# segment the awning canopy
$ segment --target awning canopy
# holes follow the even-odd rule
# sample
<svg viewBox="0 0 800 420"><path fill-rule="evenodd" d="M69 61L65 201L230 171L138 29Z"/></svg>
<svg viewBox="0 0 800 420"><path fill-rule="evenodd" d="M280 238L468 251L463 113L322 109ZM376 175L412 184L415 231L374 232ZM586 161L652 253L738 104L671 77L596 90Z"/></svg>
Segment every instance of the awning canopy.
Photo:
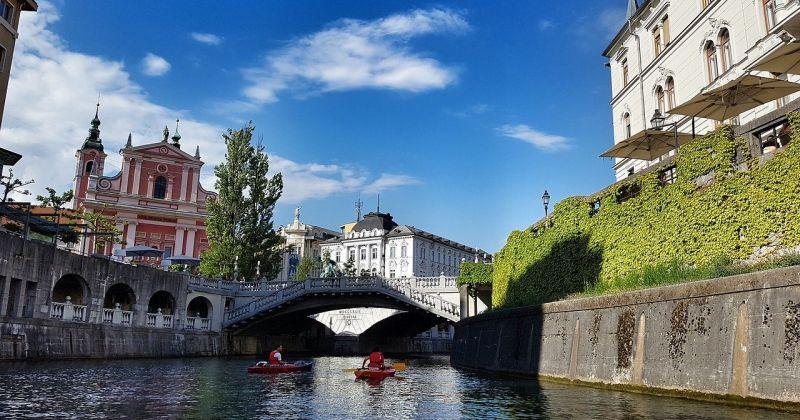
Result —
<svg viewBox="0 0 800 420"><path fill-rule="evenodd" d="M16 164L20 160L22 156L19 154L3 148L0 148L0 166L4 166L7 165L12 166Z"/></svg>
<svg viewBox="0 0 800 420"><path fill-rule="evenodd" d="M162 265L167 266L174 264L183 264L192 266L196 266L200 264L200 259L189 256L183 255L176 255L162 259Z"/></svg>
<svg viewBox="0 0 800 420"><path fill-rule="evenodd" d="M800 84L773 78L768 78L751 75L744 75L720 87L699 94L690 100L668 111L669 114L705 118L720 121L724 121L756 107L796 92L800 90Z"/></svg>
<svg viewBox="0 0 800 420"><path fill-rule="evenodd" d="M751 70L763 71L781 74L787 73L792 74L800 74L800 42L793 42L784 45L776 49L754 65Z"/></svg>
<svg viewBox="0 0 800 420"><path fill-rule="evenodd" d="M163 255L163 251L153 248L141 245L137 245L123 249L124 256L131 257L136 257L134 256L143 257L160 257Z"/></svg>
<svg viewBox="0 0 800 420"><path fill-rule="evenodd" d="M656 159L661 156L676 148L676 133L673 131L667 131L652 129L648 129L640 132L616 144L611 148L602 154L601 157L612 157L637 159L650 161ZM692 140L691 134L683 133L678 132L677 135L677 146L680 146Z"/></svg>

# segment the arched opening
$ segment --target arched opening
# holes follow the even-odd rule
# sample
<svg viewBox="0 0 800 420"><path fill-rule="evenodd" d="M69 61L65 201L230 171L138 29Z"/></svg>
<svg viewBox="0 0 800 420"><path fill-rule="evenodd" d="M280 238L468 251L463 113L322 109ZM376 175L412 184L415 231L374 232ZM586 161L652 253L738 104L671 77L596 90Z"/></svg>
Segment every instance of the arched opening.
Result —
<svg viewBox="0 0 800 420"><path fill-rule="evenodd" d="M104 308L113 309L119 304L120 308L125 311L132 311L136 300L135 294L131 287L123 283L117 283L110 287L105 294L104 303Z"/></svg>
<svg viewBox="0 0 800 420"><path fill-rule="evenodd" d="M167 179L163 176L159 176L155 179L154 183L153 198L164 199L166 195L167 183Z"/></svg>
<svg viewBox="0 0 800 420"><path fill-rule="evenodd" d="M52 294L52 302L56 302L63 303L69 301L74 305L85 305L88 300L88 286L85 280L81 277L75 274L68 274L61 277L55 284Z"/></svg>
<svg viewBox="0 0 800 420"><path fill-rule="evenodd" d="M82 277L76 274L68 274L61 277L55 284L51 294L51 304L50 317L56 319L61 319L69 321L86 321L88 316L87 305L90 300L90 293L88 285Z"/></svg>
<svg viewBox="0 0 800 420"><path fill-rule="evenodd" d="M212 311L212 304L208 299L202 296L197 296L190 301L187 307L186 320L186 328L191 329L210 330L210 322Z"/></svg>
<svg viewBox="0 0 800 420"><path fill-rule="evenodd" d="M712 82L718 78L719 74L718 59L717 61L716 47L713 41L707 41L704 47L704 49L708 74L709 82Z"/></svg>
<svg viewBox="0 0 800 420"><path fill-rule="evenodd" d="M623 138L625 139L630 138L632 134L631 131L631 127L630 114L626 112L627 113L623 114L622 120L623 126Z"/></svg>
<svg viewBox="0 0 800 420"><path fill-rule="evenodd" d="M718 43L720 48L721 56L722 71L724 72L729 69L733 62L731 46L730 41L730 36L729 32L727 28L723 28L720 32L718 39Z"/></svg>
<svg viewBox="0 0 800 420"><path fill-rule="evenodd" d="M660 86L658 86L655 91L657 110L658 108L659 112L663 114L666 110L665 108L666 104L665 97L665 90Z"/></svg>
<svg viewBox="0 0 800 420"><path fill-rule="evenodd" d="M174 297L169 292L161 290L153 294L148 303L148 313L154 314L159 312L164 315L173 315L175 302Z"/></svg>
<svg viewBox="0 0 800 420"><path fill-rule="evenodd" d="M87 175L91 175L93 172L94 162L95 161L91 160L87 162L85 166L85 174Z"/></svg>
<svg viewBox="0 0 800 420"><path fill-rule="evenodd" d="M675 97L675 89L674 80L672 76L668 76L665 82L664 89L667 109L665 111L669 110L676 106Z"/></svg>

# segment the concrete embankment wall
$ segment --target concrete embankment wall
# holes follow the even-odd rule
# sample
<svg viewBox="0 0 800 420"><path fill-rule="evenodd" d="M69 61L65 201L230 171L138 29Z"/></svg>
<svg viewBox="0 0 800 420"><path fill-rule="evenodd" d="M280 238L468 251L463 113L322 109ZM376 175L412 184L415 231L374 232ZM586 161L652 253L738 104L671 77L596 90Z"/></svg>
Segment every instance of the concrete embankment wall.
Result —
<svg viewBox="0 0 800 420"><path fill-rule="evenodd" d="M758 404L776 401L797 407L800 402L800 268L793 267L706 281L689 283L615 295L555 302L537 306L495 311L461 321L456 326L451 362L458 367L487 371L584 382L633 390L705 398L725 398Z"/></svg>
<svg viewBox="0 0 800 420"><path fill-rule="evenodd" d="M4 316L0 321L0 360L44 360L78 358L115 358L213 356L258 354L261 350L258 340L252 337L227 335L216 332L195 332L180 330L128 327L97 324L63 322L43 319L12 319Z"/></svg>

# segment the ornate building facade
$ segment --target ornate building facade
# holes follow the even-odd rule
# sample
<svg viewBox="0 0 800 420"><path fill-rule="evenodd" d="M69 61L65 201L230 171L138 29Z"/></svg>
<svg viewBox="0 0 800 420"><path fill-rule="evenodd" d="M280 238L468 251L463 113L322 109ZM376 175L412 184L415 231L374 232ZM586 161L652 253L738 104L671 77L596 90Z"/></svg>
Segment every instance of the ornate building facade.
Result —
<svg viewBox="0 0 800 420"><path fill-rule="evenodd" d="M73 185L74 193L73 208L115 217L118 223L117 228L122 234L113 245L101 238L87 238L87 244L80 244L79 249L109 255L115 254L122 248L137 245L150 246L164 251L164 257L183 255L198 258L208 246L205 227L206 211L206 201L216 195L204 189L200 183L200 172L203 164L197 147L193 156L182 150L177 126L171 139L166 126L161 141L134 146L130 134L125 146L120 152L122 156L122 170L113 176L103 176L106 156L99 131L100 121L96 112L87 137L82 146L76 153L76 167ZM159 260L151 260L154 265Z"/></svg>
<svg viewBox="0 0 800 420"><path fill-rule="evenodd" d="M408 225L398 225L389 213L371 212L353 225L345 225L342 237L329 239L320 245L320 249L323 254L327 252L340 268L344 270L346 262L350 261L358 274L378 275L391 278L402 277L457 276L461 261L491 262L491 255L482 250L466 246Z"/></svg>
<svg viewBox="0 0 800 420"><path fill-rule="evenodd" d="M287 251L283 256L282 269L277 279L282 281L293 280L300 260L307 257L318 261L321 257L320 245L323 241L341 237L341 233L321 227L303 223L300 220L300 209L296 208L294 214L294 218L293 222L280 228L278 233L284 238Z"/></svg>
<svg viewBox="0 0 800 420"><path fill-rule="evenodd" d="M655 109L668 116L667 123L677 123L681 132L702 134L716 128L717 122L706 119L669 115L669 110L689 100L698 94L724 85L747 73L768 77L775 76L765 72L752 72L752 66L779 47L800 38L800 2L789 0L628 0L628 14L616 35L603 53L611 70L612 107L615 144L649 127ZM761 124L760 119L776 111L782 111L790 101L799 95L794 94L731 117L727 122L736 125L753 125L753 148L765 147L766 138L782 125L781 121ZM648 167L652 162L618 157L613 168L618 180ZM778 75L783 79L798 81L796 76Z"/></svg>

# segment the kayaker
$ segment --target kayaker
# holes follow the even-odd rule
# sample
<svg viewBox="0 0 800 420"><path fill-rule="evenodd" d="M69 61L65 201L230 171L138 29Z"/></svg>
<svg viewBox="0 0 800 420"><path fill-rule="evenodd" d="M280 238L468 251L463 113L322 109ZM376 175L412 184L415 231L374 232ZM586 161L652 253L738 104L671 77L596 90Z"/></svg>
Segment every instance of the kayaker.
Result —
<svg viewBox="0 0 800 420"><path fill-rule="evenodd" d="M276 349L270 352L269 357L269 361L270 365L282 365L286 363L282 361L282 354L283 349L282 345L279 345Z"/></svg>
<svg viewBox="0 0 800 420"><path fill-rule="evenodd" d="M364 359L362 363L362 369L365 365L369 361L368 368L385 369L384 362L384 357L378 346L375 346L369 356Z"/></svg>

